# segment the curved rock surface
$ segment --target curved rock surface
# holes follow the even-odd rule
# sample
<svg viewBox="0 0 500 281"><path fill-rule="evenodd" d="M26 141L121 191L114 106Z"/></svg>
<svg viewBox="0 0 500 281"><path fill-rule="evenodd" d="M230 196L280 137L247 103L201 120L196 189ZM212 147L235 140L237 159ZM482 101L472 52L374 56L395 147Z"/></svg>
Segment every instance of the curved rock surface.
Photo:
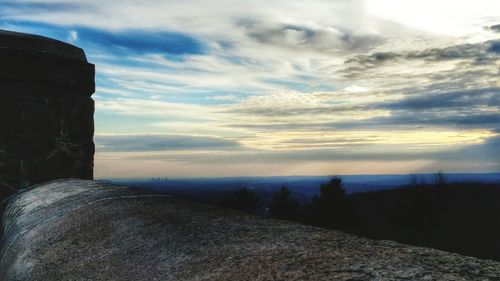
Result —
<svg viewBox="0 0 500 281"><path fill-rule="evenodd" d="M281 221L261 219L253 216L184 201L178 198L91 181L77 180L67 180L48 183L18 194L10 201L5 214L4 237L1 255L0 280L500 280L500 263L462 256L431 249L414 247L387 241L374 241L338 232Z"/></svg>

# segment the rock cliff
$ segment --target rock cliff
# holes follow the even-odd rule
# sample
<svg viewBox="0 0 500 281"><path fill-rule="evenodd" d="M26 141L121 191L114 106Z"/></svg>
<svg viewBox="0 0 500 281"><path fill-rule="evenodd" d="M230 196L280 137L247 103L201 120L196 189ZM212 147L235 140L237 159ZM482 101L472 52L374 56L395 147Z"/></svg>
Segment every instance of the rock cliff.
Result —
<svg viewBox="0 0 500 281"><path fill-rule="evenodd" d="M0 280L234 280L500 280L500 263L462 256L431 249L409 246L387 241L375 241L349 235L341 232L317 228L281 221L261 219L253 216L183 201L178 198L91 181L77 180L67 180L48 183L20 193L11 199L5 214L5 237L1 253Z"/></svg>
<svg viewBox="0 0 500 281"><path fill-rule="evenodd" d="M20 188L60 178L75 178L92 179L94 146L92 138L94 130L93 121L94 103L90 96L94 93L94 65L88 63L83 50L71 45L44 37L0 30L0 197L0 201Z"/></svg>

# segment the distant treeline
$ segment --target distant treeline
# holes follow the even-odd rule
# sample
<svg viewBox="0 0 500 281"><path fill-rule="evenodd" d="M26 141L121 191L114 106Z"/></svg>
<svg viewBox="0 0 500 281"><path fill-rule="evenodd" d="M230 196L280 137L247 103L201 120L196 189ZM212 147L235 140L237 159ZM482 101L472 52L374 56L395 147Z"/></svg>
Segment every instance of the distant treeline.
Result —
<svg viewBox="0 0 500 281"><path fill-rule="evenodd" d="M307 202L300 202L294 199L289 189L285 185L273 196L266 215L272 218L289 220L311 225L341 230L350 233L375 239L392 240L409 244L430 247L485 259L500 260L500 184L473 182L453 183L447 182L445 174L437 173L432 182L427 183L417 176L410 176L409 185L396 189L351 194L347 195L340 177L334 177L328 182L321 185L319 194ZM219 206L249 212L255 212L261 208L263 203L259 196L245 187L230 196L226 196L215 202Z"/></svg>

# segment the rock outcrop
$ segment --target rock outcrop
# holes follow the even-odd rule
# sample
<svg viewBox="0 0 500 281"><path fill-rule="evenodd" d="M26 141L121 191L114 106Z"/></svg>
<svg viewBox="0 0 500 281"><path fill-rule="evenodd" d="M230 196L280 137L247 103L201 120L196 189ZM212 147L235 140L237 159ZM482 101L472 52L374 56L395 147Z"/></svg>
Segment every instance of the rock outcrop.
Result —
<svg viewBox="0 0 500 281"><path fill-rule="evenodd" d="M90 96L94 93L94 65L88 63L83 50L69 44L39 36L4 31L0 31L0 201L21 188L55 179L68 178L93 179L93 157L94 151L93 136L94 128L93 123L94 103Z"/></svg>
<svg viewBox="0 0 500 281"><path fill-rule="evenodd" d="M462 256L431 249L408 246L388 241L375 241L349 235L341 232L317 228L281 221L263 219L248 215L183 201L178 198L91 181L77 180L68 180L48 183L20 193L11 199L5 214L5 237L1 253L0 279L16 281L27 280L500 280L500 263Z"/></svg>

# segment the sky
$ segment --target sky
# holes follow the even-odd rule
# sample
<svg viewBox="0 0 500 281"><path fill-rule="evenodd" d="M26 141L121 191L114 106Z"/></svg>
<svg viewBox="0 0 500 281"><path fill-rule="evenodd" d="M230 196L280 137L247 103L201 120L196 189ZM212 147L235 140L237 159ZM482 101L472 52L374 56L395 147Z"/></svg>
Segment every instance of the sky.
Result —
<svg viewBox="0 0 500 281"><path fill-rule="evenodd" d="M176 1L144 0L31 0L0 0L0 29L39 34L77 45L85 50L88 60L96 65L95 178L268 176L279 175L388 174L434 172L500 172L500 1L416 0L274 0L190 0Z"/></svg>

